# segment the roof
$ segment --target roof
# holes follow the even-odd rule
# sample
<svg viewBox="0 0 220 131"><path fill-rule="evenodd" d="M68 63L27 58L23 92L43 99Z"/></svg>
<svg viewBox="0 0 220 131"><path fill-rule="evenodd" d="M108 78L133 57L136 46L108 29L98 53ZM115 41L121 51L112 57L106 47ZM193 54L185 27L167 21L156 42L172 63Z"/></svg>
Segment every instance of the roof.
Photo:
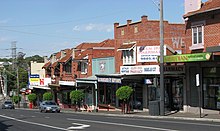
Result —
<svg viewBox="0 0 220 131"><path fill-rule="evenodd" d="M220 9L220 1L218 0L208 0L207 2L203 3L202 4L200 9L195 11L189 12L182 17L186 18L185 17L193 16L194 15L203 13L211 11L218 10Z"/></svg>
<svg viewBox="0 0 220 131"><path fill-rule="evenodd" d="M80 44L75 48L79 50L91 48L97 45L98 44L100 43L82 43Z"/></svg>
<svg viewBox="0 0 220 131"><path fill-rule="evenodd" d="M49 67L51 63L49 62L48 62L45 64L44 65L42 68L48 68Z"/></svg>
<svg viewBox="0 0 220 131"><path fill-rule="evenodd" d="M124 44L119 47L118 50L130 50L137 44L134 43L132 44Z"/></svg>
<svg viewBox="0 0 220 131"><path fill-rule="evenodd" d="M65 50L66 52L66 56L59 60L58 62L60 62L64 63L68 61L70 58L71 60L72 54L72 50Z"/></svg>
<svg viewBox="0 0 220 131"><path fill-rule="evenodd" d="M88 55L89 51L88 50L90 49L88 49L82 52L77 56L73 59L77 60L80 60L85 59Z"/></svg>
<svg viewBox="0 0 220 131"><path fill-rule="evenodd" d="M55 68L58 64L58 62L54 62L51 66L53 68Z"/></svg>

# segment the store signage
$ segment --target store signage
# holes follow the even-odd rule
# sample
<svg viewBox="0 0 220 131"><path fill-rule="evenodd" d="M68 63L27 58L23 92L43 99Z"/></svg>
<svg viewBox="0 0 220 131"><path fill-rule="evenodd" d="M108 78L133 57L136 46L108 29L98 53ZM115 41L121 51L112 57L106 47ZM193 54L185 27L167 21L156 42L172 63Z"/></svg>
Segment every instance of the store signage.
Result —
<svg viewBox="0 0 220 131"><path fill-rule="evenodd" d="M40 85L40 76L37 74L31 74L29 77L29 81L30 85Z"/></svg>
<svg viewBox="0 0 220 131"><path fill-rule="evenodd" d="M164 61L165 63L174 62L191 62L202 61L206 61L210 60L211 56L211 53L196 53L194 54L186 54L176 55L164 56Z"/></svg>
<svg viewBox="0 0 220 131"><path fill-rule="evenodd" d="M112 83L121 83L121 78L98 78L98 82Z"/></svg>
<svg viewBox="0 0 220 131"><path fill-rule="evenodd" d="M176 73L180 74L181 73L185 73L185 67L181 65L177 65L179 66L164 66L164 72L168 74L171 73Z"/></svg>
<svg viewBox="0 0 220 131"><path fill-rule="evenodd" d="M159 67L159 65L146 65L144 66L121 66L120 69L120 74L160 74Z"/></svg>
<svg viewBox="0 0 220 131"><path fill-rule="evenodd" d="M157 62L157 57L160 56L160 46L138 46L137 49L137 62ZM164 51L164 55L166 55L166 51ZM164 48L165 49L166 49L165 45Z"/></svg>
<svg viewBox="0 0 220 131"><path fill-rule="evenodd" d="M59 85L64 85L71 86L75 86L75 82L73 81L59 81Z"/></svg>

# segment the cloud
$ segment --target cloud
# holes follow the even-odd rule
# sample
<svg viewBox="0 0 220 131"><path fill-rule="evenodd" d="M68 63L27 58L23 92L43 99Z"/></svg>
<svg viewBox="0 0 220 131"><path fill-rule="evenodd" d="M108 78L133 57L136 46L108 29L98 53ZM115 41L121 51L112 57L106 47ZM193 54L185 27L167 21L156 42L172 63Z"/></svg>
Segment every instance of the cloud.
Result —
<svg viewBox="0 0 220 131"><path fill-rule="evenodd" d="M2 43L8 40L6 37L0 37L0 43Z"/></svg>
<svg viewBox="0 0 220 131"><path fill-rule="evenodd" d="M73 27L73 31L92 31L107 32L112 32L113 30L113 25L111 24L104 24L100 23L102 24L96 24L90 23L86 25L80 25Z"/></svg>

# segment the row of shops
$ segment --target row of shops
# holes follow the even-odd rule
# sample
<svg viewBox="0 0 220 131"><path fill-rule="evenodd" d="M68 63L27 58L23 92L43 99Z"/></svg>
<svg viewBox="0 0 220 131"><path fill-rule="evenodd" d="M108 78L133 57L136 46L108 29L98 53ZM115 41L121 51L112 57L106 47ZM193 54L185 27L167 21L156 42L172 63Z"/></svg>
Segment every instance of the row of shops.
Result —
<svg viewBox="0 0 220 131"><path fill-rule="evenodd" d="M121 108L121 101L116 98L116 90L123 85L131 86L134 90L134 94L133 92L130 103L131 108L139 110L148 111L150 101L160 100L160 87L159 82L160 74L158 65L141 65L139 66L121 66L120 70L120 74L99 74L86 78L77 78L75 82L61 81L57 84L49 84L49 88L33 88L33 91L41 94L49 89L54 93L55 99L63 108L71 108L71 102L69 95L72 90L83 90L85 94L85 98L83 103L89 106L93 109L101 109L110 107ZM199 107L205 110L207 109L216 111L220 109L220 60L218 56L215 56L210 53L199 53L195 54L188 54L165 56L164 59L165 64L164 67L165 107L164 107L166 111L170 111L177 110L189 112L197 112ZM42 97L39 97L40 102ZM104 62L108 64L108 61Z"/></svg>

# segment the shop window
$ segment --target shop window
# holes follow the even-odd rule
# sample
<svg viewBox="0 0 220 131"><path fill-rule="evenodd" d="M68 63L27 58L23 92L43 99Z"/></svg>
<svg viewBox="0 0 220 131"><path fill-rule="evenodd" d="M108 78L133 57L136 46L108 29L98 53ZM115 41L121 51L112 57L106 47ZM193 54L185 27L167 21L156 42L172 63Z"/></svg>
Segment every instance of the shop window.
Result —
<svg viewBox="0 0 220 131"><path fill-rule="evenodd" d="M204 68L203 71L203 77L204 75L203 82L203 107L209 109L220 110L220 74L218 73L216 73L220 71L220 68L219 68L213 67L215 68Z"/></svg>

